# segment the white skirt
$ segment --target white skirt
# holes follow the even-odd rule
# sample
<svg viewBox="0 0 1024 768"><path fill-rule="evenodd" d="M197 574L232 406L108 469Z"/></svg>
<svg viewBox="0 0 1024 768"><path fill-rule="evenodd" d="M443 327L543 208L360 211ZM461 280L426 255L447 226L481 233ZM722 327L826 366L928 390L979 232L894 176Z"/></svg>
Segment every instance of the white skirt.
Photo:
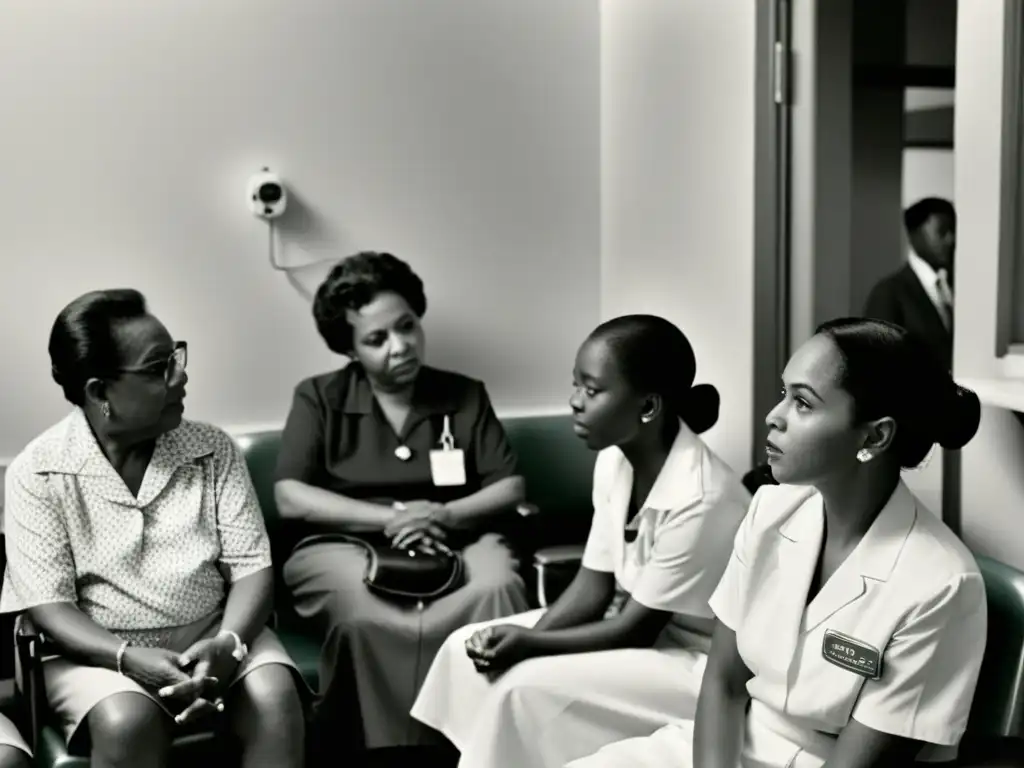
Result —
<svg viewBox="0 0 1024 768"><path fill-rule="evenodd" d="M752 702L746 718L744 738L738 768L823 768L835 744L836 737L821 733L798 728L757 702ZM565 768L693 768L693 719L688 719L663 727L651 736L624 740L604 747L590 756L570 762Z"/></svg>
<svg viewBox="0 0 1024 768"><path fill-rule="evenodd" d="M575 759L592 753L607 744L636 736L649 735L666 724L693 717L706 656L702 651L686 649L627 649L527 659L494 680L478 672L465 652L465 641L483 626L506 623L532 627L545 611L535 610L501 620L470 625L451 633L434 660L411 712L414 718L443 733L461 752L460 768L558 768Z"/></svg>

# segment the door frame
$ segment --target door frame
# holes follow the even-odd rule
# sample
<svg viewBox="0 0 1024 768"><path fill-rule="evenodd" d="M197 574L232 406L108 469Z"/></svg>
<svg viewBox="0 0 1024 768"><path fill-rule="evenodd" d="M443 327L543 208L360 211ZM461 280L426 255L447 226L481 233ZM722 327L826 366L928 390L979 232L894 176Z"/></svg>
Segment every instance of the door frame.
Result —
<svg viewBox="0 0 1024 768"><path fill-rule="evenodd" d="M777 402L781 375L789 356L790 166L791 132L792 34L790 0L770 0L757 3L756 35L755 114L755 154L753 344L753 385L752 468L764 463L765 417Z"/></svg>

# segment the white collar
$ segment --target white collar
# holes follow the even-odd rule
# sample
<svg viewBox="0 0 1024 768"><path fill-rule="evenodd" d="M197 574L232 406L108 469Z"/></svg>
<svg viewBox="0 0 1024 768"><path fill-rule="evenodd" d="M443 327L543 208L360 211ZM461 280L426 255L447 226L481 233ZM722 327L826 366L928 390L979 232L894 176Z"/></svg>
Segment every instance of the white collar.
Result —
<svg viewBox="0 0 1024 768"><path fill-rule="evenodd" d="M934 288L939 277L938 272L926 261L911 249L908 254L908 262L911 268L922 283L927 288Z"/></svg>
<svg viewBox="0 0 1024 768"><path fill-rule="evenodd" d="M686 508L704 497L704 489L702 472L704 449L703 441L680 419L679 429L672 446L649 494L640 506L640 510L653 510L664 512ZM631 489L633 476L632 466L618 447L606 449L615 455L618 465L614 471L613 487L617 486L621 489ZM633 521L638 523L639 513Z"/></svg>
<svg viewBox="0 0 1024 768"><path fill-rule="evenodd" d="M922 285L929 298L936 307L941 307L952 303L953 293L948 283L948 277L945 270L937 271L921 257L911 249L908 253L908 263ZM946 296L941 295L942 291L946 291ZM940 279L944 285L940 288Z"/></svg>

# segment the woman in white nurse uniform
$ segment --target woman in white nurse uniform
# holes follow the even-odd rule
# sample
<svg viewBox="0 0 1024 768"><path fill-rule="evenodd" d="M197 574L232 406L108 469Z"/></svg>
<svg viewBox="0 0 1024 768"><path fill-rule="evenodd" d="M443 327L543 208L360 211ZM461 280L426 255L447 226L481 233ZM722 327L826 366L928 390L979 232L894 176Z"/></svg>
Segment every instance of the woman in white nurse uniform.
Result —
<svg viewBox="0 0 1024 768"><path fill-rule="evenodd" d="M707 601L727 565L732 543L750 498L736 474L697 437L717 421L718 393L711 385L693 386L696 364L690 342L673 324L655 316L635 315L617 318L598 327L579 350L575 365L572 404L577 434L600 453L595 464L593 491L594 514L581 568L572 584L548 611L536 611L460 629L449 637L431 666L411 715L444 734L461 752L460 766L479 768L556 767L612 741L655 731L659 726L693 715L713 620Z"/></svg>
<svg viewBox="0 0 1024 768"><path fill-rule="evenodd" d="M783 399L768 416L770 465L781 486L760 488L736 539L729 566L710 603L718 621L694 721L671 724L649 737L625 740L571 763L571 768L737 768L878 768L952 759L967 722L986 641L986 601L982 577L969 550L941 521L917 501L900 480L900 469L919 465L935 442L956 450L970 441L979 426L980 406L976 395L955 385L946 370L900 328L883 322L856 319L829 322L791 358L785 372Z"/></svg>

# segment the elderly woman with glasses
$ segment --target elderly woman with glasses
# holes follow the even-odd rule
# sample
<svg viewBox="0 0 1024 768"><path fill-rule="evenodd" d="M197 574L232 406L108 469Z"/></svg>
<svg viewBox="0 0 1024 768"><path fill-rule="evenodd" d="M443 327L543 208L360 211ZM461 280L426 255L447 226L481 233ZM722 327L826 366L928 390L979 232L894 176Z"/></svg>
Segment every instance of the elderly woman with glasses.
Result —
<svg viewBox="0 0 1024 768"><path fill-rule="evenodd" d="M266 624L271 611L272 575L268 537L244 461L227 434L212 426L183 420L187 351L147 309L143 295L131 289L90 292L71 302L57 317L48 342L53 376L74 408L68 416L31 442L9 466L6 478L6 525L8 565L0 612L24 612L46 638L54 654L43 661L46 696L73 751L90 753L92 766L166 766L170 742L178 729L215 724L203 720L219 711L241 746L242 766L301 766L305 732L294 664Z"/></svg>

